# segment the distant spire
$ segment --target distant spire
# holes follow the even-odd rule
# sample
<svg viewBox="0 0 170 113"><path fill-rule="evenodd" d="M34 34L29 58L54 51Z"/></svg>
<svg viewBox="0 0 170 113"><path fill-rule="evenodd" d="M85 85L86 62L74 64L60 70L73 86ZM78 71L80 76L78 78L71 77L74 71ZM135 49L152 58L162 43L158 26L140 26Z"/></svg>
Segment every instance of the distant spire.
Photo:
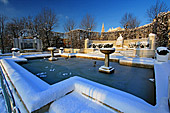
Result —
<svg viewBox="0 0 170 113"><path fill-rule="evenodd" d="M100 32L105 32L104 26L104 22L102 25L102 31Z"/></svg>

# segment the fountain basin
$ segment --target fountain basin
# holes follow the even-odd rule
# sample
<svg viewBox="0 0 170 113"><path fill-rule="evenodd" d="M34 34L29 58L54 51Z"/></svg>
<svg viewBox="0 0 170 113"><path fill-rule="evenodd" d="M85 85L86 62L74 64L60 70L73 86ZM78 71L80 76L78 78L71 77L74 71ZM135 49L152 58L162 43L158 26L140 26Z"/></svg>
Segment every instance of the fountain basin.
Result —
<svg viewBox="0 0 170 113"><path fill-rule="evenodd" d="M48 47L49 52L50 51L53 51L57 48L55 47Z"/></svg>
<svg viewBox="0 0 170 113"><path fill-rule="evenodd" d="M100 51L105 54L111 54L115 52L115 48L101 48Z"/></svg>
<svg viewBox="0 0 170 113"><path fill-rule="evenodd" d="M105 65L100 67L99 70L99 72L110 73L114 72L114 68L110 66L109 65L109 54L114 53L115 52L115 48L101 48L100 51L105 54Z"/></svg>
<svg viewBox="0 0 170 113"><path fill-rule="evenodd" d="M21 50L18 48L12 48L11 50L17 52Z"/></svg>
<svg viewBox="0 0 170 113"><path fill-rule="evenodd" d="M58 59L54 57L54 49L55 51L56 47L48 47L48 50L51 51L51 57L47 60L52 61L54 61Z"/></svg>

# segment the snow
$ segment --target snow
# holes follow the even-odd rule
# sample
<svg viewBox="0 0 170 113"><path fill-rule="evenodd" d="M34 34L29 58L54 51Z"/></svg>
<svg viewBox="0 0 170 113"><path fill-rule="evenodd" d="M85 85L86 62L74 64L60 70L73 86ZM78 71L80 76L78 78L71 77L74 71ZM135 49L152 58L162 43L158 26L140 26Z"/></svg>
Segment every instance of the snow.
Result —
<svg viewBox="0 0 170 113"><path fill-rule="evenodd" d="M31 73L27 71L27 70L23 68L19 65L17 64L13 61L9 59L4 59L2 60L1 61L2 65L3 63L4 68L8 74L8 75L13 83L14 84L15 84L16 89L22 98L24 102L28 107L30 109L34 109L33 103L30 100L34 101L38 99L39 98L35 98L38 96L33 96L38 94L36 93L46 90L49 86L49 85L43 81L38 79L38 78Z"/></svg>
<svg viewBox="0 0 170 113"><path fill-rule="evenodd" d="M1 81L0 83L0 112L3 113L7 113L5 105L4 96L3 98L1 86Z"/></svg>
<svg viewBox="0 0 170 113"><path fill-rule="evenodd" d="M55 50L57 48L55 47L48 47L48 50L51 51Z"/></svg>
<svg viewBox="0 0 170 113"><path fill-rule="evenodd" d="M170 65L170 61L166 62L155 62L154 69L155 67L155 73L156 89L156 96L157 94L156 102L158 103L157 106L160 106L160 110L161 108L163 109L169 109L168 104L168 100L167 102L168 98L168 76L170 75L170 71L169 69ZM168 110L166 111L169 112Z"/></svg>
<svg viewBox="0 0 170 113"><path fill-rule="evenodd" d="M89 99L84 97L83 94L87 95L93 98L117 109L123 112L137 113L165 113L169 113L168 100L168 77L170 73L169 66L170 68L170 62L156 62L155 60L147 58L131 58L123 57L111 56L111 59L116 59L123 60L127 62L134 62L142 64L154 65L155 74L156 92L156 104L157 105L153 106L141 99L128 93L106 86L78 77L73 77L52 85L50 85L40 79L13 61L18 61L15 59L2 59L1 62L4 68L3 73L7 73L15 87L29 111L30 112L36 110L53 101L56 101L51 104L49 112L53 112L55 110L57 111L64 110L60 112L69 112L67 111L73 112L76 110L78 113L81 109L84 112L102 112L102 110L110 111L110 108L104 106ZM104 58L104 55L99 55L71 54L63 53L62 55L69 56L67 55L74 56L95 57L100 58ZM21 57L30 58L50 56L50 54L43 54L41 55L24 55ZM74 91L70 94L64 95L71 91ZM66 76L66 73L63 73L63 76ZM45 72L41 72L43 76ZM55 54L56 56L61 54ZM100 109L96 109L101 106ZM83 105L83 109L82 106L80 106ZM75 102L75 107L74 105Z"/></svg>
<svg viewBox="0 0 170 113"><path fill-rule="evenodd" d="M46 72L40 72L42 73L37 73L36 75L42 78L47 77Z"/></svg>
<svg viewBox="0 0 170 113"><path fill-rule="evenodd" d="M80 93L85 93L85 94L90 96L102 102L119 110L123 112L138 113L145 113L149 112L154 111L154 106L151 105L147 103L143 100L139 98L125 92L112 88L96 83L88 80L82 79L83 78L79 79L78 77L76 77L80 80L75 83L75 91L79 92Z"/></svg>
<svg viewBox="0 0 170 113"><path fill-rule="evenodd" d="M7 113L5 106L5 102L3 97L1 93L0 95L0 109L1 113Z"/></svg>
<svg viewBox="0 0 170 113"><path fill-rule="evenodd" d="M113 50L114 52L115 48L102 48L99 50Z"/></svg>
<svg viewBox="0 0 170 113"><path fill-rule="evenodd" d="M158 52L159 52L163 50L165 50L170 51L166 48L168 47L159 47L157 48Z"/></svg>
<svg viewBox="0 0 170 113"><path fill-rule="evenodd" d="M154 59L150 58L133 58L123 57L125 58L120 58L119 61L119 63L124 63L122 62L127 63L141 64L153 66L155 61Z"/></svg>
<svg viewBox="0 0 170 113"><path fill-rule="evenodd" d="M17 48L13 48L10 50L15 51L19 51L21 49Z"/></svg>
<svg viewBox="0 0 170 113"><path fill-rule="evenodd" d="M151 33L150 32L149 37L154 36L155 38L156 34Z"/></svg>
<svg viewBox="0 0 170 113"><path fill-rule="evenodd" d="M154 82L155 80L156 79L150 78L149 81Z"/></svg>
<svg viewBox="0 0 170 113"><path fill-rule="evenodd" d="M102 105L98 104L95 102L94 102L88 98L83 97L82 95L76 92L72 92L71 94L67 95L60 99L52 103L50 109L49 108L49 113L57 113L55 112L62 113L80 113L78 112L85 113L113 113L113 112L109 110L104 108Z"/></svg>

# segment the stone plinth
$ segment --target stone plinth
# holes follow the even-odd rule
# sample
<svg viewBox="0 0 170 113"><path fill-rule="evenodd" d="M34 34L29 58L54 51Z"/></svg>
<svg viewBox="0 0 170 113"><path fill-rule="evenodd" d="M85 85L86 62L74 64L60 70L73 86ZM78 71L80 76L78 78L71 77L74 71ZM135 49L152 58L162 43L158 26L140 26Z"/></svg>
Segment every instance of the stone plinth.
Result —
<svg viewBox="0 0 170 113"><path fill-rule="evenodd" d="M103 66L102 65L99 69L99 72L110 73L114 72L114 68L110 66L109 67Z"/></svg>
<svg viewBox="0 0 170 113"><path fill-rule="evenodd" d="M149 36L150 44L150 48L151 50L155 50L155 44L156 34L150 33Z"/></svg>
<svg viewBox="0 0 170 113"><path fill-rule="evenodd" d="M89 45L89 39L86 39L85 42L85 49L90 48L88 47Z"/></svg>

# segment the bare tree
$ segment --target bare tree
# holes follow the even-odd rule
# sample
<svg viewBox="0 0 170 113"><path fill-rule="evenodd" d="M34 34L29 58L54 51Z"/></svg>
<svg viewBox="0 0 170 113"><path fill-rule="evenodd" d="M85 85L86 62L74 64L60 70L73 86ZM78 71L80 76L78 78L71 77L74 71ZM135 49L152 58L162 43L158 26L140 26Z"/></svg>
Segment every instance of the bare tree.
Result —
<svg viewBox="0 0 170 113"><path fill-rule="evenodd" d="M156 4L152 5L148 10L147 8L146 15L147 16L149 21L152 22L153 20L153 19L157 18L158 14L161 12L167 12L169 9L165 2L161 1L163 2L161 2L158 0L156 2Z"/></svg>
<svg viewBox="0 0 170 113"><path fill-rule="evenodd" d="M88 14L85 15L87 16L84 16L81 22L80 27L81 28L85 30L89 30L92 31L96 28L97 24L96 25L95 18L94 17Z"/></svg>
<svg viewBox="0 0 170 113"><path fill-rule="evenodd" d="M20 18L12 18L10 22L7 23L6 27L8 34L12 36L13 38L17 38L22 35L22 32L19 32L24 29L24 27L23 23Z"/></svg>
<svg viewBox="0 0 170 113"><path fill-rule="evenodd" d="M123 28L127 28L131 29L137 27L139 27L140 23L141 22L137 19L138 18L132 15L134 14L129 13L125 13L120 22L121 26L125 27Z"/></svg>
<svg viewBox="0 0 170 113"><path fill-rule="evenodd" d="M7 17L4 15L0 15L0 31L1 45L2 53L4 53L4 38L5 28L5 24L7 20Z"/></svg>
<svg viewBox="0 0 170 113"><path fill-rule="evenodd" d="M72 30L75 29L76 25L75 21L72 19L68 19L64 24L64 30L67 32Z"/></svg>
<svg viewBox="0 0 170 113"><path fill-rule="evenodd" d="M33 28L33 17L31 16L27 16L29 17L22 17L20 20L22 25L24 29L27 29L32 30Z"/></svg>
<svg viewBox="0 0 170 113"><path fill-rule="evenodd" d="M34 27L35 27L35 30L39 33L40 37L41 38L43 42L43 47L44 45L43 49L45 49L50 46L51 46L50 44L50 40L52 37L52 30L56 27L58 26L58 19L56 15L52 10L48 8L45 8L35 17L34 22L36 23Z"/></svg>

